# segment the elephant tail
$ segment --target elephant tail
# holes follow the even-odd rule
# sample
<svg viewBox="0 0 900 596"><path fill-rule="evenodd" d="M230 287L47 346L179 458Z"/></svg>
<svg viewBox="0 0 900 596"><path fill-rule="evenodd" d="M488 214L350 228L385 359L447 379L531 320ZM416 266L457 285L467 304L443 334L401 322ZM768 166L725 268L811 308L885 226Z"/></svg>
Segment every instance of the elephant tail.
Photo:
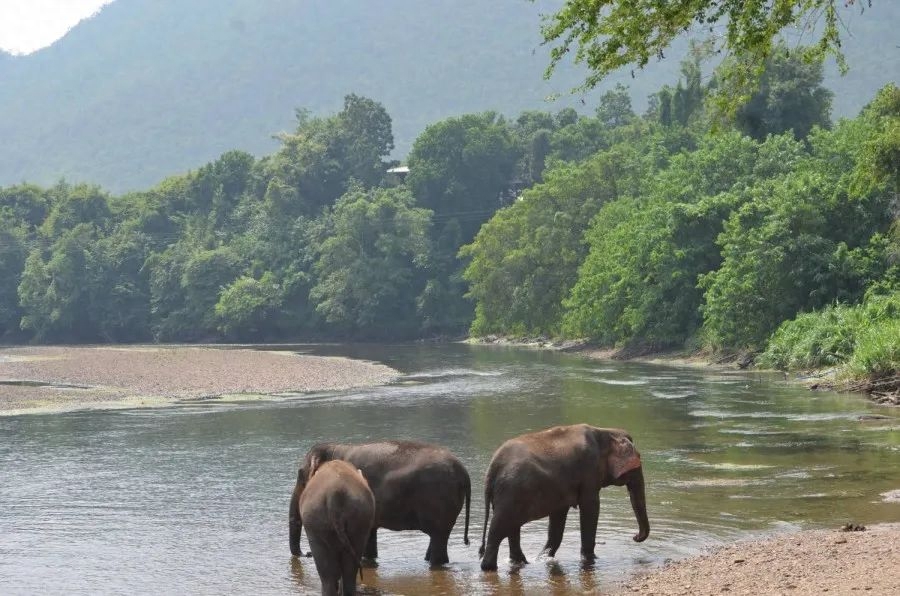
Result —
<svg viewBox="0 0 900 596"><path fill-rule="evenodd" d="M485 484L485 515L483 527L482 542L479 551L479 557L483 556L485 551L486 535L492 499L492 482L490 478L487 478Z"/></svg>
<svg viewBox="0 0 900 596"><path fill-rule="evenodd" d="M361 581L363 578L363 574L361 560L361 556L354 548L350 540L344 523L335 517L335 512L334 508L329 508L328 515L332 526L342 546L350 553L357 565Z"/></svg>
<svg viewBox="0 0 900 596"><path fill-rule="evenodd" d="M469 544L468 531L469 527L470 513L471 487L471 483L468 474L466 474L465 479L465 521L464 540L464 544L468 546Z"/></svg>

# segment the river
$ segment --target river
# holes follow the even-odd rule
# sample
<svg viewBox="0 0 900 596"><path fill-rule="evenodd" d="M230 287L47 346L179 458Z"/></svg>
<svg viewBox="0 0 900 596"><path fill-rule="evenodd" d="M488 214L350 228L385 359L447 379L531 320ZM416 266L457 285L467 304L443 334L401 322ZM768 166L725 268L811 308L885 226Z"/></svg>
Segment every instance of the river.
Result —
<svg viewBox="0 0 900 596"><path fill-rule="evenodd" d="M364 570L363 594L570 594L605 590L628 575L724 542L793 529L900 520L900 504L882 502L881 493L900 488L900 410L875 406L860 396L811 391L784 383L778 375L726 373L625 362L591 361L576 355L496 346L438 345L295 346L304 353L353 356L383 362L405 373L396 383L384 387L256 401L205 401L164 408L0 417L0 591L4 594L223 594L317 594L319 585L312 559L293 560L288 551L287 507L299 460L314 442L333 440L356 442L390 438L414 438L446 445L460 457L473 478L471 546L463 546L461 515L450 541L450 566L432 572L423 559L428 537L417 532L379 532L379 567ZM483 517L483 474L494 450L510 436L555 425L581 422L628 429L643 457L651 531L648 541L637 545L630 538L637 528L624 487L602 490L596 565L585 570L579 563L578 512L569 515L566 533L555 560L536 558L546 538L546 520L523 527L522 546L531 564L514 569L505 561L507 546L502 544L499 573L481 573L477 554Z"/></svg>

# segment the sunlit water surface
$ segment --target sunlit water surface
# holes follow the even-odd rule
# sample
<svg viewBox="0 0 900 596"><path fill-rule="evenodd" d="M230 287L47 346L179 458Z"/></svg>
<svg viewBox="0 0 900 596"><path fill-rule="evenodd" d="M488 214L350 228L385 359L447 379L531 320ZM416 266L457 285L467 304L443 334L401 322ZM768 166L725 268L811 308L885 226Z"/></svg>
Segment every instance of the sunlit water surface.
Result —
<svg viewBox="0 0 900 596"><path fill-rule="evenodd" d="M809 391L784 384L778 376L722 373L628 363L591 361L573 355L508 348L453 345L295 347L296 351L353 356L386 362L405 374L391 386L335 393L290 396L263 402L204 402L159 409L87 412L0 418L0 587L2 594L70 593L315 594L319 586L312 559L292 560L287 546L287 506L299 459L314 442L329 440L357 442L389 438L416 438L449 446L467 466L473 479L471 546L462 545L462 514L450 542L450 566L430 571L423 559L428 537L416 532L380 532L379 568L365 570L362 591L368 594L561 594L605 591L628 574L726 542L783 530L900 520L900 504L883 502L880 494L900 487L900 411L875 406L858 396ZM531 563L518 569L506 563L503 543L499 573L481 573L477 555L483 517L482 478L493 450L508 437L554 425L578 422L626 428L632 433L643 456L652 531L642 545L630 540L637 527L624 488L602 490L596 566L586 569L579 564L578 512L570 514L563 544L554 560L536 558L546 538L546 520L523 528L522 546Z"/></svg>

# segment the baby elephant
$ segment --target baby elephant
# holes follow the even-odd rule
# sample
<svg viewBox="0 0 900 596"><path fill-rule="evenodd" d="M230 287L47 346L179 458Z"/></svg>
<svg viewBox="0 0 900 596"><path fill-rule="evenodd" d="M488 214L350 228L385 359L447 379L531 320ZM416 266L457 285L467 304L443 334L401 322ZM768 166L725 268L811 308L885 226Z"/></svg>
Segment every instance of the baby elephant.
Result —
<svg viewBox="0 0 900 596"><path fill-rule="evenodd" d="M385 441L365 444L322 443L313 446L306 455L298 473L294 496L302 493L310 471L319 462L338 460L346 461L362 471L375 497L376 507L375 520L362 556L372 561L377 558L377 528L383 528L395 531L420 530L431 538L424 558L434 567L450 562L447 550L449 537L464 504L466 510L463 542L468 545L468 533L471 487L469 475L462 463L447 449L436 445L414 441ZM289 519L289 536L291 553L300 555L300 538L306 519L296 508L296 497L292 497Z"/></svg>
<svg viewBox="0 0 900 596"><path fill-rule="evenodd" d="M342 594L347 596L356 592L356 573L361 572L360 559L374 521L375 511L374 497L361 471L343 461L330 461L311 467L305 488L299 496L299 512L306 527L309 544L322 585L322 596Z"/></svg>

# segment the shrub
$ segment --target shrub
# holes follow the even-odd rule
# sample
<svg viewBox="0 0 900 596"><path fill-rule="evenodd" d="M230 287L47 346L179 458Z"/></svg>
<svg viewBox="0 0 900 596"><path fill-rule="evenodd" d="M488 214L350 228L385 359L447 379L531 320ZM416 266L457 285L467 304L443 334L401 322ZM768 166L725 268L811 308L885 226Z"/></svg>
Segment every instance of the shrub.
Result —
<svg viewBox="0 0 900 596"><path fill-rule="evenodd" d="M862 304L855 306L835 305L816 312L806 313L783 323L771 337L765 351L758 360L761 366L788 370L805 369L835 365L846 364L846 372L850 377L876 379L896 373L900 367L900 291L885 295L870 295Z"/></svg>
<svg viewBox="0 0 900 596"><path fill-rule="evenodd" d="M897 376L900 372L900 318L896 318L886 321L873 321L861 328L858 333L854 351L847 364L847 372L851 377L859 379L863 378L873 381Z"/></svg>
<svg viewBox="0 0 900 596"><path fill-rule="evenodd" d="M783 322L770 339L766 349L759 360L761 366L785 370L806 369L843 363L852 355L855 343L855 334L860 318L860 309L839 305L827 307L821 311L801 314L797 318Z"/></svg>

